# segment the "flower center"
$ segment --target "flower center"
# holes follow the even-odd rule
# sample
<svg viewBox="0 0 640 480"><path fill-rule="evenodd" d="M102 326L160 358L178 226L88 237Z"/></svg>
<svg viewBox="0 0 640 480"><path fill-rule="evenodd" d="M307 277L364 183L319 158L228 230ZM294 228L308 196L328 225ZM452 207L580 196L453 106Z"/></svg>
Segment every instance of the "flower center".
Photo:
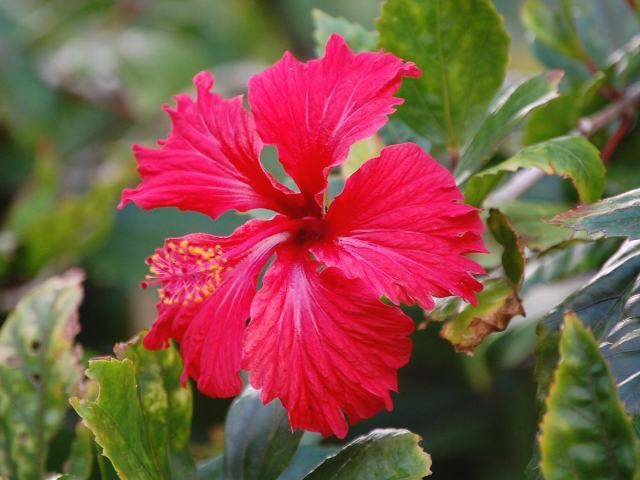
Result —
<svg viewBox="0 0 640 480"><path fill-rule="evenodd" d="M140 285L144 288L160 284L161 286L158 291L161 301L166 304L181 304L186 305L192 302L199 303L212 294L220 284L222 273L232 269L224 264L228 261L223 256L223 250L219 244L212 247L204 247L190 244L187 240L182 240L179 244L174 242L168 242L164 248L159 249L146 261L150 268L150 273Z"/></svg>
<svg viewBox="0 0 640 480"><path fill-rule="evenodd" d="M311 243L323 237L325 230L324 222L320 219L309 217L304 219L304 221L298 229L294 238L301 244L306 244Z"/></svg>

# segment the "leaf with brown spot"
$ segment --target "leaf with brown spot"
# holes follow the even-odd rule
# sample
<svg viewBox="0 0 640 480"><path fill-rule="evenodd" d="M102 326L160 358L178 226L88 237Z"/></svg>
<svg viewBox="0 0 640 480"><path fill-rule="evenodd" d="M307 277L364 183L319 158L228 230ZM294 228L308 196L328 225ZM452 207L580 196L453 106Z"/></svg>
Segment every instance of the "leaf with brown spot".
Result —
<svg viewBox="0 0 640 480"><path fill-rule="evenodd" d="M51 278L25 295L7 319L0 331L0 477L30 480L45 479L47 455L50 442L62 426L68 407L67 399L70 392L83 376L80 363L81 351L73 342L79 330L77 311L83 296L81 283L84 277L82 272L74 270L63 275Z"/></svg>
<svg viewBox="0 0 640 480"><path fill-rule="evenodd" d="M474 306L468 305L453 318L443 326L440 335L451 342L456 350L472 355L475 348L491 333L505 330L513 316L525 314L520 298L509 281L504 278L494 278L485 282L484 290L478 296L478 304Z"/></svg>
<svg viewBox="0 0 640 480"><path fill-rule="evenodd" d="M438 320L450 319L443 327L440 334L452 343L456 350L471 355L476 347L491 333L505 330L514 316L525 314L518 292L523 282L525 263L524 246L510 219L503 213L496 209L492 209L487 221L487 225L497 242L503 247L502 262L504 276L489 279L485 282L483 291L478 294L478 302L476 306L464 304L460 301L446 303L431 313L431 318Z"/></svg>

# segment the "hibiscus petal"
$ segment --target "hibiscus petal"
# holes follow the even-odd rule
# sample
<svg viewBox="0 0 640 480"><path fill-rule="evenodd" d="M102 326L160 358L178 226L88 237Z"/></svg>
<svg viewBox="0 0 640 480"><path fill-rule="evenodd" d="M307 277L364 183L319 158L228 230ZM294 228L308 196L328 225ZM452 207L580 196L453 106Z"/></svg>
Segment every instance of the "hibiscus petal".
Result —
<svg viewBox="0 0 640 480"><path fill-rule="evenodd" d="M408 362L411 349L410 335L415 324L397 308L383 304L363 281L347 279L338 269L328 268L318 272L319 263L309 259L306 253L297 252L290 245L278 249L276 260L265 276L262 289L257 294L251 307L251 322L247 330L243 358L243 368L250 371L249 381L256 389L262 389L261 398L266 403L277 397L288 411L291 427L321 432L324 436L334 434L343 439L348 429L345 413L351 424L372 416L385 407L390 410L392 406L390 391L397 391L397 369Z"/></svg>
<svg viewBox="0 0 640 480"><path fill-rule="evenodd" d="M481 236L483 226L476 209L458 202L463 198L451 174L415 144L406 143L385 148L379 157L368 161L349 178L342 193L335 198L327 213L325 236L312 250L316 257L328 265L340 268L349 277L362 279L370 284L379 295L385 295L395 303L417 304L426 309L434 307L433 297L460 296L473 303L481 285L470 273L484 273L480 266L464 254L486 252Z"/></svg>
<svg viewBox="0 0 640 480"><path fill-rule="evenodd" d="M172 120L172 129L167 139L159 141L160 148L156 149L135 145L134 150L142 183L136 189L126 189L123 193L120 208L132 201L144 209L172 206L185 210L198 211L214 218L231 209L245 211L256 208L265 208L297 216L301 214L300 194L295 194L276 182L261 166L259 159L262 143L256 132L253 117L243 108L241 96L226 101L218 95L210 92L214 82L213 76L207 72L202 72L194 77L194 83L197 88L197 100L185 94L177 95L177 109L165 107Z"/></svg>
<svg viewBox="0 0 640 480"><path fill-rule="evenodd" d="M241 227L229 237L220 237L204 234L195 234L166 241L164 249L158 249L151 259L152 273L149 283L162 283L161 300L158 304L158 317L144 341L145 347L151 349L166 348L170 337L181 342L181 352L185 365L185 373L197 380L199 389L210 396L221 397L233 396L239 392L242 386L239 376L243 336L251 302L256 292L257 278L276 245L286 240L289 236L290 221L280 216L268 221L252 220Z"/></svg>
<svg viewBox="0 0 640 480"><path fill-rule="evenodd" d="M284 168L295 181L308 200L320 202L321 196L317 194L326 188L326 180L330 167L337 165L346 158L350 146L355 142L371 135L386 123L388 117L403 100L392 96L400 87L402 76L415 77L420 75L419 69L411 62L406 63L392 54L366 52L355 55L339 35L333 34L328 41L324 58L302 63L287 52L279 62L249 81L249 100L260 136L267 143L276 145Z"/></svg>

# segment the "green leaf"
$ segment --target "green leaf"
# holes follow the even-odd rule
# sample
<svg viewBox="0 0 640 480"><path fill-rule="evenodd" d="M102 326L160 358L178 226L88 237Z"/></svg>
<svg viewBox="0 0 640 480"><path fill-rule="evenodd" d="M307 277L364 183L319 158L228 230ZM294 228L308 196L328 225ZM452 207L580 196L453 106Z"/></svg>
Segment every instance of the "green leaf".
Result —
<svg viewBox="0 0 640 480"><path fill-rule="evenodd" d="M598 200L604 191L605 170L596 148L585 138L581 136L564 136L523 148L520 152L500 164L482 171L470 178L465 189L465 201L480 206L490 191L487 187L490 178L505 172L514 172L521 168L536 168L548 174L558 175L572 181L582 202L589 203Z"/></svg>
<svg viewBox="0 0 640 480"><path fill-rule="evenodd" d="M126 344L117 345L115 350L118 358L101 358L90 360L87 376L96 382L99 391L96 398L89 392L83 398L73 397L71 403L86 425L94 433L96 441L103 449L103 454L110 459L120 478L137 479L184 479L195 478L195 466L189 452L190 429L192 402L190 389L182 387L180 379L183 368L177 350L173 347L160 351L150 351L143 348L141 338Z"/></svg>
<svg viewBox="0 0 640 480"><path fill-rule="evenodd" d="M503 247L502 260L502 265L508 280L516 287L520 286L523 279L525 264L525 258L524 247L510 219L503 213L496 209L491 209L487 222L487 226L496 240Z"/></svg>
<svg viewBox="0 0 640 480"><path fill-rule="evenodd" d="M568 278L575 275L599 269L602 265L619 247L621 242L615 238L597 241L573 240L561 243L550 249L543 252L534 259L528 261L527 275L523 287L523 291L537 284L546 283Z"/></svg>
<svg viewBox="0 0 640 480"><path fill-rule="evenodd" d="M551 7L539 0L526 0L522 10L522 20L526 27L533 32L537 40L551 48L569 57L583 61L588 56L579 38L573 18L571 0L561 0L555 8Z"/></svg>
<svg viewBox="0 0 640 480"><path fill-rule="evenodd" d="M608 237L627 237L633 239L640 239L640 189L636 189L617 196L611 197L590 205L584 206L561 214L553 218L550 222L573 229L587 232L591 238Z"/></svg>
<svg viewBox="0 0 640 480"><path fill-rule="evenodd" d="M503 94L464 150L454 172L458 181L463 181L485 164L498 147L500 142L531 112L551 101L558 96L557 90L559 82L563 74L560 70L538 75L525 81Z"/></svg>
<svg viewBox="0 0 640 480"><path fill-rule="evenodd" d="M508 57L509 38L504 29L503 21L489 0L389 0L382 5L382 15L377 24L382 47L404 59L413 61L425 72L420 79L405 81L399 95L407 101L398 110L398 115L414 130L436 144L454 150L462 146L484 117L488 105L501 86L505 77Z"/></svg>
<svg viewBox="0 0 640 480"><path fill-rule="evenodd" d="M29 292L9 315L0 332L0 476L13 479L38 480L45 478L45 469L49 444L62 425L68 408L67 398L71 390L82 378L79 347L74 347L74 339L79 330L77 311L83 295L81 284L84 275L78 271L71 271L64 275L52 278Z"/></svg>
<svg viewBox="0 0 640 480"><path fill-rule="evenodd" d="M548 224L548 221L560 212L566 211L567 204L550 202L541 202L518 200L516 201L506 202L501 205L501 209L511 220L525 245L532 250L543 251L553 247L566 241L575 236L574 232L568 229L555 225Z"/></svg>
<svg viewBox="0 0 640 480"><path fill-rule="evenodd" d="M364 163L370 159L378 157L381 151L384 147L384 144L378 135L374 135L355 143L350 147L349 153L344 163L342 164L341 169L342 176L346 179L361 167Z"/></svg>
<svg viewBox="0 0 640 480"><path fill-rule="evenodd" d="M276 479L287 467L300 441L302 430L291 431L287 412L277 399L267 405L263 405L258 391L248 386L239 397L234 400L228 412L225 427L225 443L224 466L225 478L237 480L265 480Z"/></svg>
<svg viewBox="0 0 640 480"><path fill-rule="evenodd" d="M541 452L541 468L546 480L565 480L581 478L596 480L615 479L632 479L636 468L636 442L631 423L618 398L615 384L593 336L581 323L576 314L570 313L565 316L564 327L560 343L560 360L546 404L546 413L542 421L540 442Z"/></svg>
<svg viewBox="0 0 640 480"><path fill-rule="evenodd" d="M113 208L123 188L129 181L130 172L121 166L113 164L109 175L104 175L100 181L94 184L86 194L78 196L64 196L50 208L40 211L38 216L25 229L21 236L24 250L24 268L32 274L51 261L65 256L77 256L87 252L96 247L108 233L115 219L116 210Z"/></svg>
<svg viewBox="0 0 640 480"><path fill-rule="evenodd" d="M79 421L75 429L75 437L71 447L70 455L65 470L71 480L87 480L91 478L93 468L94 452L94 442L92 432Z"/></svg>
<svg viewBox="0 0 640 480"><path fill-rule="evenodd" d="M590 80L568 91L532 112L526 123L523 136L523 145L530 145L545 141L556 137L568 134L577 127L579 118L592 113L604 107L608 101L599 93L608 80L604 74L598 73Z"/></svg>
<svg viewBox="0 0 640 480"><path fill-rule="evenodd" d="M379 429L356 439L343 448L336 454L323 462L309 474L303 480L410 480L418 480L430 474L431 458L419 445L420 437L406 430L386 429Z"/></svg>
<svg viewBox="0 0 640 480"><path fill-rule="evenodd" d="M627 409L635 417L640 419L640 316L637 306L637 300L640 293L640 243L636 241L627 241L590 281L560 304L541 321L538 328L537 357L535 373L538 384L538 397L541 401L546 395L552 382L552 374L558 361L558 344L564 313L568 311L575 311L580 317L584 324L591 328L603 355L608 363L619 389L619 394Z"/></svg>
<svg viewBox="0 0 640 480"><path fill-rule="evenodd" d="M580 91L576 89L570 92L561 95L535 111L529 117L525 127L522 141L524 145L532 145L559 136L564 135L571 131L575 127L579 115L577 107Z"/></svg>
<svg viewBox="0 0 640 480"><path fill-rule="evenodd" d="M443 311L435 310L429 314L429 318L441 321L447 318L452 318L441 328L440 335L452 343L456 351L463 352L471 355L476 347L492 332L505 330L513 316L525 314L521 301L512 284L503 277L490 279L484 282L484 288L477 296L477 306L455 301L456 307L449 305L445 306Z"/></svg>
<svg viewBox="0 0 640 480"><path fill-rule="evenodd" d="M356 52L377 50L378 41L378 32L367 30L361 25L357 23L349 21L341 17L334 17L318 9L313 9L311 13L314 26L314 38L316 42L316 52L318 56L322 55L327 41L332 33L336 33L340 34L351 48Z"/></svg>

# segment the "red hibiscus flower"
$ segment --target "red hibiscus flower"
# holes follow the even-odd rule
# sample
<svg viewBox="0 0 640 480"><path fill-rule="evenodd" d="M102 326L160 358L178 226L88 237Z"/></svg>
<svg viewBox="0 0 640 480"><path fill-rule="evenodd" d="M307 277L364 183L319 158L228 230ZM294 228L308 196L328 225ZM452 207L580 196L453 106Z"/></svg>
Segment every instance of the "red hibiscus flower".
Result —
<svg viewBox="0 0 640 480"><path fill-rule="evenodd" d="M370 160L348 179L342 193L326 208L323 201L328 172L344 160L352 143L376 133L402 100L394 97L403 76L416 77L421 73L415 65L384 52L354 54L339 35L331 36L323 58L302 64L288 53L273 66L250 80L248 97L251 113L243 108L241 96L228 100L210 92L215 80L205 71L194 78L198 98L179 94L176 109L167 108L173 128L157 149L134 146L142 183L135 189L124 190L121 207L132 201L144 209L171 206L201 212L214 218L228 210L270 209L276 213L271 220L250 220L227 238L198 233L168 240L149 260L151 274L146 283L159 285L158 317L143 343L150 349L164 348L171 337L179 342L186 374L196 380L199 390L213 397L230 397L241 391L240 369L249 371L249 382L260 391L264 403L278 397L289 413L290 426L345 437L350 424L392 407L390 391L397 391L397 370L409 361L414 324L399 308L381 302L383 294L394 303L417 304L428 310L434 306L433 297L459 296L473 302L481 286L470 273L481 273L483 269L464 254L486 251L480 236L483 227L475 209L459 202L463 198L449 172L411 142L385 148L379 157ZM276 146L282 165L301 191L295 192L279 183L261 167L259 156L264 142ZM276 256L263 278L261 290L257 289L258 277L270 259Z"/></svg>

